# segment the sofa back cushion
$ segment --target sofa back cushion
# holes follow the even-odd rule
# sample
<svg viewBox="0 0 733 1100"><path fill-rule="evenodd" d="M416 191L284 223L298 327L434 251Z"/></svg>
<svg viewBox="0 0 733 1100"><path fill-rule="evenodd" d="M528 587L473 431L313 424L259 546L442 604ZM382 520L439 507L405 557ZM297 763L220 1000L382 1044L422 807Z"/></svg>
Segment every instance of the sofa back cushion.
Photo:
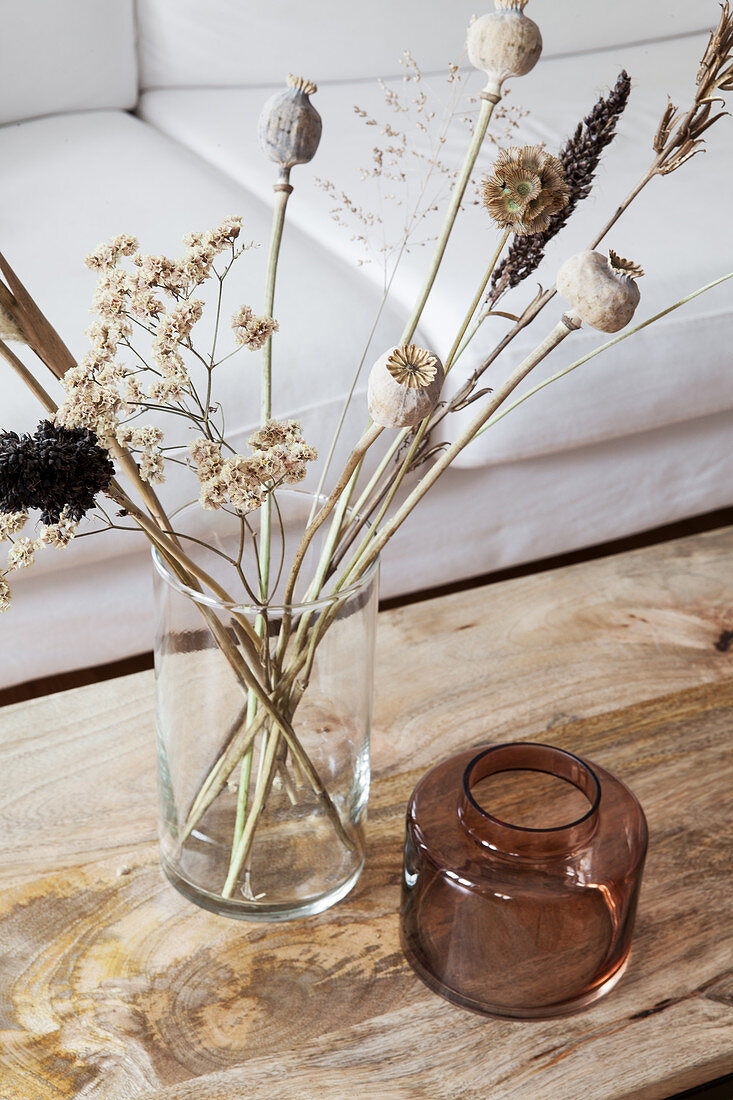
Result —
<svg viewBox="0 0 733 1100"><path fill-rule="evenodd" d="M0 66L0 124L46 115L85 109L134 106L137 98L137 69L135 41L134 0L0 0L0 34L2 38L2 62Z"/></svg>
<svg viewBox="0 0 733 1100"><path fill-rule="evenodd" d="M288 72L300 73L315 81L340 80L395 74L402 51L408 48L424 71L438 70L461 59L467 25L472 13L493 9L492 0L476 5L476 0L374 0L360 4L334 0L266 0L138 0L139 44L142 87L251 85L280 83ZM707 29L717 19L718 8L714 0L533 0L526 11L542 27L546 56L603 48Z"/></svg>

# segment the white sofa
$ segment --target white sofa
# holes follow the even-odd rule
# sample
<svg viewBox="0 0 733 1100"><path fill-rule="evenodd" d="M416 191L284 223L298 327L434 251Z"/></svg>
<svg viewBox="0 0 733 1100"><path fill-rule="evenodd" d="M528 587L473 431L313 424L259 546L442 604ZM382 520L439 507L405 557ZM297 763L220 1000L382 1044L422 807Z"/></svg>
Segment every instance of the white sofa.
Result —
<svg viewBox="0 0 733 1100"><path fill-rule="evenodd" d="M232 0L58 0L0 0L4 53L0 74L0 247L49 314L75 354L83 354L93 278L81 261L90 248L119 231L134 232L147 252L177 251L182 234L236 212L244 215L246 236L267 245L274 174L257 146L256 121L263 101L291 70L320 83L315 102L324 119L324 138L314 163L295 170L277 299L275 411L303 420L306 435L324 451L381 296L379 264L359 266L360 246L330 217L331 203L314 178L327 178L369 208L374 196L358 175L375 142L353 107L384 115L376 76L396 77L403 47L420 62L429 94L445 96L445 65L459 60L474 0L377 0L362 11L334 0L273 0L265 7ZM733 295L729 283L530 400L471 446L401 531L383 561L383 595L393 595L578 548L732 503L727 463L733 407L730 361ZM652 136L669 91L683 105L691 97L698 59L719 9L713 0L597 3L586 0L532 0L530 13L542 27L546 51L532 75L514 82L508 102L530 109L511 141L542 141L555 150L624 66L635 82L629 107L599 173L596 189L552 246L540 271L505 304L522 307L540 283L551 286L559 262L586 242L650 162ZM149 565L143 543L118 533L82 540L65 553L44 552L32 570L16 575L14 609L0 620L0 686L119 658L151 648L152 633ZM724 208L733 167L733 127L725 120L710 134L710 152L668 179L654 181L612 233L608 244L644 265L643 316L733 267L733 232ZM419 339L444 354L485 266L494 236L480 207L468 203L424 317ZM396 340L422 278L430 248L416 248L400 268L373 347L375 353ZM230 425L243 440L257 419L257 368L254 360L223 371ZM7 371L0 389L0 427L26 430L40 418L34 400ZM260 304L265 246L242 264L238 300ZM539 375L553 371L600 342L599 334L582 331L549 358ZM454 374L457 382L475 365L504 322L494 320ZM458 163L467 132L456 124L445 147L445 160ZM358 387L350 418L351 434L364 424L364 385ZM505 360L515 364L535 341L524 333ZM541 335L563 308L555 301L537 324ZM493 159L490 143L478 164L477 180Z"/></svg>

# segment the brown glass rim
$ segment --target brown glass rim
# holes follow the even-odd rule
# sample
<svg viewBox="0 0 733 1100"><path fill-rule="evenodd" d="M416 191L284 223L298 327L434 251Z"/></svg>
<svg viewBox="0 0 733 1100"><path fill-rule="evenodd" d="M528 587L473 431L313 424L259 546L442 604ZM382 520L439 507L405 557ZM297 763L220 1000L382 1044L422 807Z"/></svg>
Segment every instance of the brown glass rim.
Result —
<svg viewBox="0 0 733 1100"><path fill-rule="evenodd" d="M545 743L531 742L508 742L492 746L479 752L469 763L464 770L462 783L464 795L471 806L482 818L494 825L523 834L543 835L548 834L559 834L576 828L586 822L596 814L601 800L601 787L599 779L588 763L571 752ZM471 774L480 761L499 750L515 748L520 749L535 748L547 750L565 757L574 762L589 776L594 794L593 799L570 779L549 769L522 765L501 768L488 774L501 774L513 771L533 771L538 773L551 775L570 783L590 800L590 807L582 816L562 825L542 828L516 825L493 815L484 809L473 796L471 789Z"/></svg>

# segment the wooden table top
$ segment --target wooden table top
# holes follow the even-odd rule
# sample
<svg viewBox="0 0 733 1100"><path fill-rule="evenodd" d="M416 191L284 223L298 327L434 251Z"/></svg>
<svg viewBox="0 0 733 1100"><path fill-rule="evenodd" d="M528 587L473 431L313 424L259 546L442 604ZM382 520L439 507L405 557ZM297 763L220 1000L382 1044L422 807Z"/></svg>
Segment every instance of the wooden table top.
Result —
<svg viewBox="0 0 733 1100"><path fill-rule="evenodd" d="M0 841L0 1100L76 1097L109 1100L179 1100L395 1098L530 1100L656 1100L733 1071L733 954L730 935L731 881L733 651L720 636L733 627L733 528L413 605L380 616L368 860L353 895L321 916L282 925L245 925L195 909L168 885L157 865L152 673L144 673L0 709L0 772L3 790ZM485 740L547 739L609 767L632 787L646 809L651 842L631 961L623 980L607 998L580 1014L556 1021L515 1022L479 1017L450 1005L428 991L406 965L399 950L397 921L404 808L415 781L436 758Z"/></svg>

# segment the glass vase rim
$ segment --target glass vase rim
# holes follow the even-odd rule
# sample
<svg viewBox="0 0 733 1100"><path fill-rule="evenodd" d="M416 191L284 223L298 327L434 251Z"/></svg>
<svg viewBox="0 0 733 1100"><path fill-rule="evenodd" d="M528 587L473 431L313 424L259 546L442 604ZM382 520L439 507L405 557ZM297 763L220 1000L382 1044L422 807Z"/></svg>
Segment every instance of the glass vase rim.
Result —
<svg viewBox="0 0 733 1100"><path fill-rule="evenodd" d="M259 614L266 609L269 614L301 612L327 607L368 587L379 569L381 554L377 555L362 576L342 589L316 599L287 604L264 604L224 600L212 595L198 591L178 580L169 570L161 558L157 546L151 545L151 555L154 568L161 578L169 587L197 603L213 608L223 608L230 612ZM312 491L290 487L278 489L281 494L294 497L299 496L324 503L328 500L328 496L322 493L318 494ZM195 508L199 501L195 500L186 503L171 513L171 518ZM347 509L346 515L355 515L352 509Z"/></svg>
<svg viewBox="0 0 733 1100"><path fill-rule="evenodd" d="M586 761L569 751L546 743L521 741L523 742L505 742L482 749L467 764L462 777L462 790L464 796L474 811L478 813L488 824L512 831L519 836L554 836L559 837L585 824L597 814L601 799L601 784L594 770ZM569 822L557 826L543 827L533 827L514 824L492 814L483 807L472 794L470 779L471 773L479 761L498 750L518 747L518 749L535 748L549 750L554 753L560 754L572 760L589 776L594 793L594 799L588 798L590 805L585 813ZM534 771L542 774L555 775L549 770L526 766L519 766L515 768L503 768L492 774L500 774L512 771ZM565 776L554 776L572 784Z"/></svg>

